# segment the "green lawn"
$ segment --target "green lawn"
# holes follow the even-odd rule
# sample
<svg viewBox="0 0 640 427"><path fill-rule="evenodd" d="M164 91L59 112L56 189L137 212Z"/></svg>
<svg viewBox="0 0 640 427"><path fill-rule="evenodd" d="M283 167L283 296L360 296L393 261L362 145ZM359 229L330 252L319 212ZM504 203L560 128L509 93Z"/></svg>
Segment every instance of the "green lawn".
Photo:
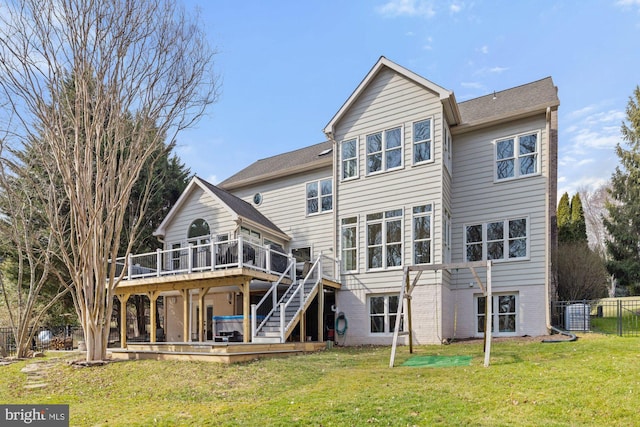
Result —
<svg viewBox="0 0 640 427"><path fill-rule="evenodd" d="M310 355L260 361L230 366L204 362L159 362L149 361L119 362L92 368L75 368L60 362L49 369L48 388L37 390L23 389L27 377L19 370L34 360L22 361L0 368L0 403L66 403L70 405L71 425L89 426L208 425L285 426L297 425L330 426L390 425L395 426L456 425L498 426L503 425L551 426L574 425L640 425L640 339L587 334L575 342L543 343L538 341L493 341L491 367L484 369L481 342L475 341L442 346L419 346L414 355L472 356L471 365L437 368L400 366L388 368L390 347L338 348ZM395 365L400 365L411 356L406 347L399 347ZM49 358L61 355L51 352Z"/></svg>

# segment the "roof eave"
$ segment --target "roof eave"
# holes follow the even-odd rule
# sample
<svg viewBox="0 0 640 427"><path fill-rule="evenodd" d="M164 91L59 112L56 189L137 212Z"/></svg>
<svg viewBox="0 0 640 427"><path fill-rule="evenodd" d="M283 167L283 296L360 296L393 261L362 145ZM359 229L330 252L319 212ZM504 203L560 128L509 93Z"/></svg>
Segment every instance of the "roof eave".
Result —
<svg viewBox="0 0 640 427"><path fill-rule="evenodd" d="M286 241L291 241L291 237L287 235L287 234L280 230L276 230L270 227L268 227L250 219L239 215L238 218L241 224L250 226L251 227L273 235L281 238Z"/></svg>
<svg viewBox="0 0 640 427"><path fill-rule="evenodd" d="M446 99L451 99L453 94L452 92L397 64L382 55L380 58L357 87L347 99L338 111L332 118L323 130L329 139L333 139L336 125L342 118L346 112L359 97L361 93L365 90L382 69L386 67L424 87L438 94L443 103ZM460 118L459 111L456 117ZM455 110L457 110L457 105L454 101L456 105Z"/></svg>
<svg viewBox="0 0 640 427"><path fill-rule="evenodd" d="M443 107L444 112L447 122L449 126L453 126L457 125L461 123L461 116L457 102L455 96L453 92L449 92L449 95L441 95L441 100Z"/></svg>
<svg viewBox="0 0 640 427"><path fill-rule="evenodd" d="M172 207L156 230L151 234L155 237L163 238L166 233L166 227L171 220L172 220L176 213L185 201L186 197L192 190L195 185L202 187L198 181L197 176L194 176L180 196L176 202Z"/></svg>
<svg viewBox="0 0 640 427"><path fill-rule="evenodd" d="M293 166L289 168L267 173L227 184L223 183L218 184L219 187L227 191L233 190L258 183L259 182L284 177L311 170L319 169L326 166L331 166L333 162L332 156L324 158L300 165Z"/></svg>
<svg viewBox="0 0 640 427"><path fill-rule="evenodd" d="M515 120L532 116L538 114L545 113L547 108L556 108L560 105L559 101L552 103L547 103L541 104L515 111L502 114L492 117L489 119L482 119L470 122L462 123L455 126L451 127L452 134L457 135L471 131L492 126L500 123L506 120Z"/></svg>

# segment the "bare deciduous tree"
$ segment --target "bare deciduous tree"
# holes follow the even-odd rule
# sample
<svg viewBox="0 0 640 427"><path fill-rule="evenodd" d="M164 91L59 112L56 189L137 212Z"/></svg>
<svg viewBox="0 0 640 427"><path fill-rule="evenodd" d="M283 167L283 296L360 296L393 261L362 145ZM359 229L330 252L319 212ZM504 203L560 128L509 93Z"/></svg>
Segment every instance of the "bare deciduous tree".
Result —
<svg viewBox="0 0 640 427"><path fill-rule="evenodd" d="M586 299L595 299L603 297L607 295L607 286L609 277L605 268L604 261L597 252L593 251L583 242L565 242L559 243L558 250L561 256L558 256L557 266L558 282L558 298L563 301L570 301Z"/></svg>
<svg viewBox="0 0 640 427"><path fill-rule="evenodd" d="M170 0L134 0L112 1L70 0L16 0L7 2L0 12L0 95L10 104L11 122L4 120L14 146L36 139L43 143L34 145L47 177L46 215L53 237L63 249L60 253L74 287L76 307L87 345L86 360L105 359L114 291L120 280L113 262L120 252L128 256L148 199L150 185L141 199L138 221L130 226L132 238L125 249L119 246L125 212L132 188L146 162L168 141L173 141L177 132L192 124L217 97L218 81L212 70L214 52L207 45L200 27ZM66 204L69 210L61 211L59 207Z"/></svg>
<svg viewBox="0 0 640 427"><path fill-rule="evenodd" d="M603 218L608 217L607 203L611 203L611 199L609 191L610 187L610 183L606 183L591 191L587 188L583 188L579 190L582 201L587 229L587 234L590 247L606 260L609 255L606 248L607 231L604 225ZM610 297L615 297L616 287L615 276L609 276L608 293Z"/></svg>
<svg viewBox="0 0 640 427"><path fill-rule="evenodd" d="M610 200L608 191L609 185L605 184L593 190L585 188L578 189L581 198L587 229L587 234L590 247L603 255L606 251L605 241L606 237L606 230L603 224L603 216L607 215L606 203Z"/></svg>
<svg viewBox="0 0 640 427"><path fill-rule="evenodd" d="M43 296L42 290L48 283L49 276L57 273L53 267L56 252L56 240L51 237L50 228L44 227L41 220L43 211L38 204L42 197L34 197L34 191L38 191L29 175L22 173L26 171L11 160L14 156L0 156L0 235L3 245L11 245L7 249L12 255L11 259L3 258L3 268L7 263L14 262L16 271L12 278L5 278L4 269L0 270L0 289L3 295L3 302L6 307L10 326L16 343L17 357L26 357L30 348L31 341L37 330L40 320L53 305L71 289L59 276L57 289Z"/></svg>

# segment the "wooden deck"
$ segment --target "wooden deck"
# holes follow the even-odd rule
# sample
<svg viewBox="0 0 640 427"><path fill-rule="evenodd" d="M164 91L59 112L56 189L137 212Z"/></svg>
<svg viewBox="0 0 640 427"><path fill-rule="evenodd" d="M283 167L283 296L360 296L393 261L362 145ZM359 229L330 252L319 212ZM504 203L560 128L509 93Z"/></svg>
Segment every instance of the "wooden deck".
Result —
<svg viewBox="0 0 640 427"><path fill-rule="evenodd" d="M320 351L326 348L326 342L289 342L281 344L271 343L201 342L164 342L160 343L129 343L126 349L114 348L107 350L113 360L175 360L188 361L192 360L222 363L236 363L271 357L283 357Z"/></svg>
<svg viewBox="0 0 640 427"><path fill-rule="evenodd" d="M258 280L264 282L275 282L279 279L278 275L260 271L247 267L241 268L232 268L219 270L177 274L157 277L151 277L129 280L124 280L119 283L116 289L116 293L144 294L150 292L164 292L176 290L207 288L239 287L248 281ZM281 283L289 285L292 281L285 277Z"/></svg>

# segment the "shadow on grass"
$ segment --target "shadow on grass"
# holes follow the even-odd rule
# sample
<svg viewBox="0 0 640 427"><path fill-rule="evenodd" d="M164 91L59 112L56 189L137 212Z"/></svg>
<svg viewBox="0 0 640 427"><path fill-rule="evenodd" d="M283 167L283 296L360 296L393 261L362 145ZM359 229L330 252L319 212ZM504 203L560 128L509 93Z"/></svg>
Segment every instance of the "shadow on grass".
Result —
<svg viewBox="0 0 640 427"><path fill-rule="evenodd" d="M508 365L520 363L524 363L524 359L518 353L512 352L503 352L497 351L499 352L492 352L490 356L490 365ZM484 358L484 354L482 357Z"/></svg>

